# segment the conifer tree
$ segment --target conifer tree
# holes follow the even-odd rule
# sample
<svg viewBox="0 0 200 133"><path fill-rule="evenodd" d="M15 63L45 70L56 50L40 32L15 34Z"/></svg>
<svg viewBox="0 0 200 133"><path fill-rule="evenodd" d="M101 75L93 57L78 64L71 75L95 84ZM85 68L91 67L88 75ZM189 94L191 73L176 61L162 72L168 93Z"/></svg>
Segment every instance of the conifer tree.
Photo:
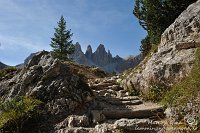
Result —
<svg viewBox="0 0 200 133"><path fill-rule="evenodd" d="M71 30L66 30L66 22L63 16L61 16L60 21L58 23L58 27L56 28L55 29L54 37L50 39L52 40L50 46L52 47L54 56L59 59L63 60L67 60L69 59L68 56L73 53L75 49L73 44L72 43L72 42L71 38L73 34L72 35Z"/></svg>

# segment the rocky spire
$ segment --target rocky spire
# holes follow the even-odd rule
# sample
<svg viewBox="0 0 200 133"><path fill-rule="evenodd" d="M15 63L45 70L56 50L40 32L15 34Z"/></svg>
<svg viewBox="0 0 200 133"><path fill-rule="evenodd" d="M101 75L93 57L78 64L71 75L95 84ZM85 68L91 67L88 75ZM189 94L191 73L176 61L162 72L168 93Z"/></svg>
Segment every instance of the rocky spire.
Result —
<svg viewBox="0 0 200 133"><path fill-rule="evenodd" d="M80 42L76 42L75 46L75 50L78 51L82 51L81 48L80 44L78 43Z"/></svg>
<svg viewBox="0 0 200 133"><path fill-rule="evenodd" d="M106 61L107 53L105 50L105 48L103 44L100 44L97 48L95 52L94 52L92 56L92 61L93 59L94 63L100 66L102 66L106 64L104 63L108 61Z"/></svg>
<svg viewBox="0 0 200 133"><path fill-rule="evenodd" d="M94 52L101 55L106 53L106 52L105 48L103 44L101 44L96 48L98 49Z"/></svg>
<svg viewBox="0 0 200 133"><path fill-rule="evenodd" d="M104 45L102 44L99 45L94 53L93 54L92 48L89 44L87 47L87 51L86 49L85 55L81 50L81 47L79 43L76 43L75 46L75 50L74 54L72 54L71 58L75 61L81 64L92 66L97 66L108 72L112 72L113 70L119 73L128 68L135 66L135 61L133 60L129 61L125 61L125 60L118 56L114 57L112 57L110 50L106 51Z"/></svg>
<svg viewBox="0 0 200 133"><path fill-rule="evenodd" d="M88 59L90 59L92 55L92 49L90 45L88 45L85 55Z"/></svg>
<svg viewBox="0 0 200 133"><path fill-rule="evenodd" d="M108 50L108 58L112 59L112 53L111 55L110 50Z"/></svg>

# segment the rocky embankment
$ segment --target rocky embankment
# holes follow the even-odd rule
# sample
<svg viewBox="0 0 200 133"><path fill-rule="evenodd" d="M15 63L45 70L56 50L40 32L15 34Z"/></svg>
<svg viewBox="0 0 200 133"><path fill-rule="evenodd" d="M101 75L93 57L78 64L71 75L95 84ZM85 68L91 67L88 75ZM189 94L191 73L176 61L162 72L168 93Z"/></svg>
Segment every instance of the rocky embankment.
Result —
<svg viewBox="0 0 200 133"><path fill-rule="evenodd" d="M95 98L88 106L89 115L84 114L82 115L73 115L69 116L63 121L56 126L56 133L115 133L120 133L120 131L136 132L143 133L148 132L152 133L156 132L161 131L163 125L159 122L163 117L164 115L162 106L160 106L154 103L148 102L144 102L140 97L136 96L129 96L129 93L119 86L119 84L115 81L120 77L115 76L113 77L102 78L94 79L89 79L88 83L90 87L93 91Z"/></svg>
<svg viewBox="0 0 200 133"><path fill-rule="evenodd" d="M2 78L0 84L0 95L3 100L8 100L18 96L29 96L38 99L43 102L41 109L41 119L36 123L31 123L31 121L25 124L29 128L29 132L45 132L68 133L100 133L119 132L119 130L124 130L137 131L136 127L140 128L161 127L162 125L152 121L158 120L163 117L163 108L157 104L144 102L140 97L134 96L129 96L129 93L119 86L119 84L115 81L118 80L119 76L107 77L107 74L97 68L93 68L82 66L72 62L62 62L57 59L53 59L50 53L46 51L42 51L33 56L32 58L24 68L11 77L7 78ZM23 127L23 131L27 131L26 127ZM154 132L156 131L150 130L148 132Z"/></svg>
<svg viewBox="0 0 200 133"><path fill-rule="evenodd" d="M38 99L43 102L42 112L44 121L42 122L38 122L36 129L38 131L44 131L48 132L48 130L53 130L53 123L60 121L70 114L75 113L78 107L79 110L84 109L84 105L90 101L92 101L94 98L93 94L91 90L84 80L79 74L73 73L72 69L76 69L74 65L73 66L68 63L62 63L57 59L53 59L50 53L46 51L42 51L33 56L26 66L20 71L11 77L7 78L2 78L0 84L0 95L1 99L6 100L12 99L12 98L20 96L30 96L34 98ZM90 68L90 77L92 74L93 70ZM80 65L78 69L82 70ZM91 76L95 78L95 75ZM104 74L100 71L99 73ZM94 70L95 72L98 70Z"/></svg>
<svg viewBox="0 0 200 133"><path fill-rule="evenodd" d="M197 2L191 5L176 19L174 23L167 28L161 37L161 43L159 44L157 52L152 53L151 57L147 57L136 69L130 70L123 74L121 84L124 88L134 90L139 90L144 93L148 93L149 88L152 84L156 84L163 83L167 86L170 86L176 83L189 74L194 63L195 57L195 52L198 47L200 47L200 8L200 1L198 0Z"/></svg>

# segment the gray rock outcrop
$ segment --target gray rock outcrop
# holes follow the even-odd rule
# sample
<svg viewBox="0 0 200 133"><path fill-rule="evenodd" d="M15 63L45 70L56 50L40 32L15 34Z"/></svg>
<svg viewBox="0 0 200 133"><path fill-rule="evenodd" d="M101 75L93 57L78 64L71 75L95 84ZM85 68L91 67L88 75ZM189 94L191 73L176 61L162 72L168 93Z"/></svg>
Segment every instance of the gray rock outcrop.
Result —
<svg viewBox="0 0 200 133"><path fill-rule="evenodd" d="M81 112L81 107L92 100L93 100L93 94L87 85L80 76L75 74L71 72L70 65L65 63L60 62L58 59L53 59L50 53L46 51L42 51L34 55L24 68L11 79L5 79L0 82L0 97L5 100L13 98L17 96L30 96L35 98L41 100L44 104L43 110L48 117L48 121L52 122L57 120L61 120L70 114L76 112L78 107ZM53 125L48 125L51 126Z"/></svg>
<svg viewBox="0 0 200 133"><path fill-rule="evenodd" d="M188 75L191 69L195 59L194 55L196 50L196 48L200 46L200 1L198 1L191 5L177 18L173 24L168 27L162 35L161 39L161 43L159 44L157 52L151 55L150 59L146 59L139 65L138 69L132 70L132 72L122 75L124 76L120 82L122 86L123 86L127 89L136 89L140 90L144 93L148 93L148 88L152 83L163 83L168 86L170 86L175 83L179 81L184 77Z"/></svg>

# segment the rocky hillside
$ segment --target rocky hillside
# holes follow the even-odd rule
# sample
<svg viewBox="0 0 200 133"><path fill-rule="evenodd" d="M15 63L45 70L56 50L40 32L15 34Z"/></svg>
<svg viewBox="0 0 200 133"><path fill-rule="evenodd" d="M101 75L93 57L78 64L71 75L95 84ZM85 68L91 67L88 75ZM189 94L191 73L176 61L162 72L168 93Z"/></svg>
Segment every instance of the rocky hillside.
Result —
<svg viewBox="0 0 200 133"><path fill-rule="evenodd" d="M118 132L121 128L126 130L135 131L135 126L139 124L139 127L148 127L152 126L159 127L163 125L159 124L147 124L159 117L163 117L163 108L157 104L151 103L144 103L141 98L134 96L129 96L128 92L123 90L116 81L120 77L107 77L106 73L98 69L84 66L71 62L61 62L57 59L53 59L52 54L46 51L42 51L37 53L33 56L22 70L18 70L14 75L0 79L0 96L2 100L9 100L21 96L26 96L38 99L43 102L40 109L41 113L37 114L36 122L33 120L26 121L21 130L23 132L47 132L66 133L70 132L91 133L101 133ZM7 128L12 126L8 121L2 131L9 131L15 128ZM0 124L3 120L0 117Z"/></svg>
<svg viewBox="0 0 200 133"><path fill-rule="evenodd" d="M104 70L105 71L110 73L114 71L118 73L120 73L129 68L132 68L136 66L141 60L141 56L139 55L133 58L134 57L130 58L126 59L126 60L118 56L114 57L112 57L112 55L109 50L106 52L104 45L100 44L95 52L93 54L92 47L89 45L87 48L86 52L84 53L82 52L81 47L79 43L76 43L75 46L75 51L71 58L78 63L91 66L96 66Z"/></svg>
<svg viewBox="0 0 200 133"><path fill-rule="evenodd" d="M176 83L189 74L194 63L195 57L195 52L198 47L200 47L200 8L200 1L199 1L189 6L178 18L177 18L173 24L168 27L162 35L161 42L158 47L157 51L155 53L151 53L151 57L147 57L137 68L130 70L126 72L122 75L120 83L124 88L137 91L140 90L146 95L149 91L150 86L155 85L162 85L168 87Z"/></svg>
<svg viewBox="0 0 200 133"><path fill-rule="evenodd" d="M91 77L96 78L104 77L107 75L103 71L93 68L88 68L72 63L63 63L56 59L53 59L50 53L45 51L42 51L33 56L26 66L20 71L11 77L6 77L1 79L0 84L0 94L1 100L6 100L21 96L30 96L40 100L44 103L42 111L44 114L44 118L46 122L44 122L40 125L41 127L48 123L48 128L43 130L50 130L53 125L49 124L61 120L70 114L76 112L77 108L80 112L82 108L83 109L85 104L93 99L94 97L93 93L85 82L83 76L87 78ZM41 129L38 126L37 129Z"/></svg>
<svg viewBox="0 0 200 133"><path fill-rule="evenodd" d="M0 69L2 69L8 67L8 66L1 62L0 63Z"/></svg>

